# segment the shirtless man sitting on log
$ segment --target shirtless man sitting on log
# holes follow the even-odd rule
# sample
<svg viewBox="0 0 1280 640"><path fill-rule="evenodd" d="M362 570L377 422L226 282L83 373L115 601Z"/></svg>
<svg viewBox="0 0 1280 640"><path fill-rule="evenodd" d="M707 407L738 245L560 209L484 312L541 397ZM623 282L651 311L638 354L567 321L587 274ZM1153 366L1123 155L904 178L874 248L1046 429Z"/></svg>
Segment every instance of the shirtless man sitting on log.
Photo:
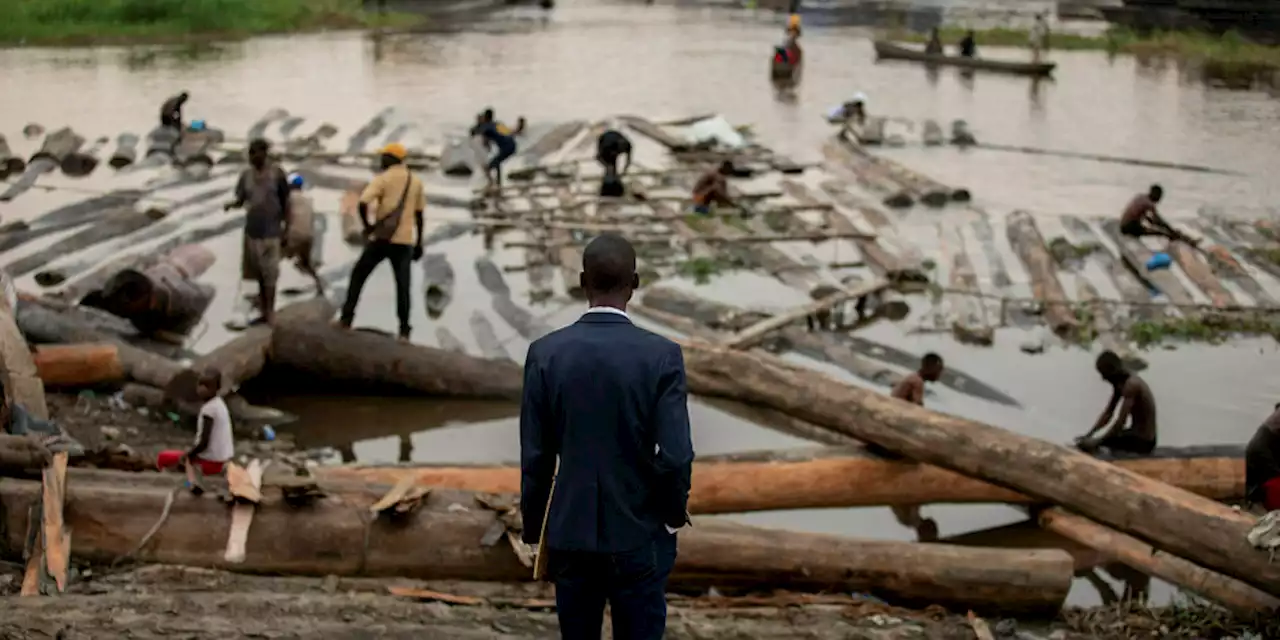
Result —
<svg viewBox="0 0 1280 640"><path fill-rule="evenodd" d="M923 355L919 369L903 378L891 391L891 397L923 407L925 383L937 381L945 370L945 365L941 356L933 352ZM894 505L891 509L899 523L915 530L918 542L935 542L938 538L937 522L930 518L923 518L920 513L920 505ZM868 451L889 459L902 459L899 455L888 451L876 445L872 444L867 447Z"/></svg>
<svg viewBox="0 0 1280 640"><path fill-rule="evenodd" d="M728 192L727 176L734 174L734 167L731 161L726 160L717 168L704 173L694 185L692 192L695 213L702 215L710 215L712 205L735 206Z"/></svg>
<svg viewBox="0 0 1280 640"><path fill-rule="evenodd" d="M1163 190L1159 184L1151 186L1147 193L1135 196L1125 208L1120 221L1120 230L1123 235L1138 238L1145 236L1161 236L1173 241L1182 241L1196 247L1197 241L1186 236L1172 227L1158 212L1156 206L1162 198Z"/></svg>
<svg viewBox="0 0 1280 640"><path fill-rule="evenodd" d="M1096 362L1096 368L1101 377L1113 386L1113 392L1104 410L1091 430L1084 436L1076 440L1076 444L1083 452L1092 453L1103 447L1113 450L1141 454L1150 454L1157 444L1156 407L1154 397L1150 388L1140 377L1127 371L1118 355L1108 349L1099 355ZM1112 423L1100 436L1092 435L1108 426L1108 422ZM1120 411L1112 420L1118 406Z"/></svg>
<svg viewBox="0 0 1280 640"><path fill-rule="evenodd" d="M1246 496L1251 504L1262 506L1267 512L1280 510L1280 404L1277 404L1272 414L1264 421L1246 447L1245 455L1246 465Z"/></svg>

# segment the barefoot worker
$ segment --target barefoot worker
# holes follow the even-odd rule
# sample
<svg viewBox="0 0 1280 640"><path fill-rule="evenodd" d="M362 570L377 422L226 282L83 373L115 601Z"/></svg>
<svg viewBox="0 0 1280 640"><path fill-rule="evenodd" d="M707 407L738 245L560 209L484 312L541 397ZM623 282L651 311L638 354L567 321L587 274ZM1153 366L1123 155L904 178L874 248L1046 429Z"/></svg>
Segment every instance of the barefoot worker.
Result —
<svg viewBox="0 0 1280 640"><path fill-rule="evenodd" d="M891 397L923 407L924 390L927 382L936 382L941 376L945 369L944 361L940 355L930 352L922 357L919 369L904 377L891 391ZM894 505L891 509L899 523L916 531L918 542L931 542L938 540L938 529L936 521L930 518L922 518L919 505ZM868 450L879 455L893 459L901 459L901 456L874 445L868 445Z"/></svg>
<svg viewBox="0 0 1280 640"><path fill-rule="evenodd" d="M727 176L734 174L734 167L731 161L725 160L715 169L710 170L703 174L695 184L692 190L692 197L695 213L702 215L709 215L713 205L721 205L729 207L736 206L728 193Z"/></svg>
<svg viewBox="0 0 1280 640"><path fill-rule="evenodd" d="M1112 393L1106 406L1090 431L1075 442L1082 451L1092 453L1103 447L1111 450L1148 455L1154 450L1157 440L1156 405L1151 389L1140 377L1126 370L1120 356L1109 350L1100 354L1096 361L1096 368L1101 377L1112 386ZM1099 436L1093 436L1107 427Z"/></svg>
<svg viewBox="0 0 1280 640"><path fill-rule="evenodd" d="M1133 198L1123 211L1120 221L1120 230L1122 234L1136 238L1144 236L1160 236L1172 241L1183 241L1194 247L1198 243L1176 230L1158 213L1156 205L1162 200L1163 188L1157 184L1150 187L1148 192L1139 194Z"/></svg>
<svg viewBox="0 0 1280 640"><path fill-rule="evenodd" d="M369 240L353 269L347 294L338 323L339 327L350 328L354 319L355 309L366 281L374 268L384 260L391 262L396 286L397 315L399 322L399 340L408 342L411 330L409 319L410 311L411 262L421 259L423 252L423 220L426 201L423 183L403 164L408 152L402 144L394 143L383 147L381 154L382 172L373 178L362 193L359 205L359 216ZM370 222L369 208L374 208L374 222ZM404 214L410 209L413 213L412 217Z"/></svg>
<svg viewBox="0 0 1280 640"><path fill-rule="evenodd" d="M288 212L287 231L284 241L283 252L284 257L293 259L298 269L312 278L315 284L317 297L325 293L323 283L316 270L317 265L313 264L312 257L315 238L315 217L314 206L310 196L304 193L305 182L302 176L296 173L289 176L288 181L290 192Z"/></svg>
<svg viewBox="0 0 1280 640"><path fill-rule="evenodd" d="M1272 414L1264 421L1246 447L1245 457L1246 463L1246 496L1252 504L1262 506L1267 512L1280 510L1280 404L1276 404Z"/></svg>
<svg viewBox="0 0 1280 640"><path fill-rule="evenodd" d="M250 167L243 171L235 187L235 200L224 207L226 211L241 207L246 207L242 261L242 279L258 282L258 306L260 314L251 324L270 323L274 321L275 297L282 251L281 243L288 224L287 213L289 209L290 190L285 172L269 159L270 143L263 139L256 139L250 142L248 152Z"/></svg>
<svg viewBox="0 0 1280 640"><path fill-rule="evenodd" d="M500 187L502 183L502 164L517 153L517 144L515 138L523 132L525 125L524 117L519 118L516 129L512 130L494 119L494 113L492 109L486 109L478 118L476 126L472 129L471 134L483 138L486 148L493 146L497 151L487 165L486 172L489 187Z"/></svg>

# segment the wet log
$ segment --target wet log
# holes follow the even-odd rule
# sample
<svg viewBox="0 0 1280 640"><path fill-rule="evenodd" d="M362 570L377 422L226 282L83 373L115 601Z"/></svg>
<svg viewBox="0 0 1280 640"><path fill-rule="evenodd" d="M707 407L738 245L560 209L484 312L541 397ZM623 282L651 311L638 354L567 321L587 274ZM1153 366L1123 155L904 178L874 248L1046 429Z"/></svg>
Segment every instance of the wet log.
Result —
<svg viewBox="0 0 1280 640"><path fill-rule="evenodd" d="M692 150L695 146L688 141L670 133L660 126L638 116L624 115L618 118L618 120L637 132L662 145L672 152L682 152Z"/></svg>
<svg viewBox="0 0 1280 640"><path fill-rule="evenodd" d="M28 340L39 343L67 344L82 343L109 343L117 346L119 359L129 379L155 386L162 387L183 368L174 361L129 344L122 339L98 330L82 318L62 310L46 302L34 300L21 300L14 318Z"/></svg>
<svg viewBox="0 0 1280 640"><path fill-rule="evenodd" d="M994 233L989 216L985 211L975 209L980 215L972 224L992 276L992 282L998 290L1006 291L1012 284L1004 259L997 247Z"/></svg>
<svg viewBox="0 0 1280 640"><path fill-rule="evenodd" d="M99 163L99 157L110 140L104 137L97 140L90 147L66 155L60 163L60 168L64 175L71 177L84 177L89 175L95 170Z"/></svg>
<svg viewBox="0 0 1280 640"><path fill-rule="evenodd" d="M897 287L926 285L930 280L922 265L922 257L917 249L898 235L893 225L882 212L871 207L847 191L841 183L834 181L825 181L821 188L841 207L862 216L875 231L876 240L854 240L861 254L877 275L893 282ZM837 209L828 214L827 220L834 228L855 231L857 227L844 212Z"/></svg>
<svg viewBox="0 0 1280 640"><path fill-rule="evenodd" d="M823 152L829 166L845 174L851 174L860 185L875 193L882 194L882 204L891 208L904 208L912 206L916 200L911 194L884 172L882 168L876 166L865 157L854 153L839 139L833 139L824 144Z"/></svg>
<svg viewBox="0 0 1280 640"><path fill-rule="evenodd" d="M221 391L229 392L261 372L271 354L274 330L268 326L255 326L248 329L235 338L193 361L190 366L173 375L156 386L165 390L166 397L176 402L196 402L196 386L200 373L209 369L219 371L222 376ZM326 326L338 308L327 298L318 297L288 305L277 312L277 324L313 324ZM329 292L336 298L341 296L343 289Z"/></svg>
<svg viewBox="0 0 1280 640"><path fill-rule="evenodd" d="M965 202L971 199L968 190L963 188L951 188L921 174L917 173L894 161L871 154L860 145L843 136L837 139L844 145L849 152L860 157L863 162L877 168L881 174L896 183L917 201L932 207L941 207L953 201Z"/></svg>
<svg viewBox="0 0 1280 640"><path fill-rule="evenodd" d="M1023 494L937 467L905 460L890 460L868 452L861 446L833 447L751 452L699 457L694 463L689 508L691 513L709 515L777 510L862 507L944 503L957 504L995 503L1034 504L1036 500ZM1245 493L1243 446L1161 448L1150 458L1119 458L1112 461L1119 467L1215 500L1236 500ZM314 470L321 480L369 482L394 485L410 475L418 485L505 494L520 492L520 468L518 462L495 465L371 465L324 467Z"/></svg>
<svg viewBox="0 0 1280 640"><path fill-rule="evenodd" d="M298 129L305 120L305 118L298 116L290 116L283 121L280 126L280 132L282 137L287 141L291 140L295 131Z"/></svg>
<svg viewBox="0 0 1280 640"><path fill-rule="evenodd" d="M949 278L951 291L947 295L950 308L951 333L960 343L989 346L994 342L994 327L987 315L976 273L966 251L963 235L958 228L944 226L940 224L938 228L940 236L943 240L943 254L950 254L950 269Z"/></svg>
<svg viewBox="0 0 1280 640"><path fill-rule="evenodd" d="M424 255L423 266L425 289L425 306L428 316L433 319L439 318L444 312L447 306L452 299L455 277L452 267L445 254L436 252Z"/></svg>
<svg viewBox="0 0 1280 640"><path fill-rule="evenodd" d="M52 458L51 452L35 438L24 436L18 436L0 433L0 472L10 476L23 475L31 471L44 468L51 462Z"/></svg>
<svg viewBox="0 0 1280 640"><path fill-rule="evenodd" d="M147 133L146 150L143 161L133 166L132 169L138 169L162 166L170 163L173 158L174 149L181 137L181 133L176 128L168 127L158 127Z"/></svg>
<svg viewBox="0 0 1280 640"><path fill-rule="evenodd" d="M175 165L182 168L187 168L202 165L206 168L211 167L214 163L211 153L217 145L222 143L225 138L224 132L213 128L202 131L184 131L174 147L173 160Z"/></svg>
<svg viewBox="0 0 1280 640"><path fill-rule="evenodd" d="M276 107L269 110L261 117L251 125L247 133L247 140L251 141L260 138L265 138L266 130L270 125L278 121L288 118L290 114L286 109Z"/></svg>
<svg viewBox="0 0 1280 640"><path fill-rule="evenodd" d="M484 165L483 156L481 151L470 137L454 138L446 145L441 155L441 171L443 175L453 177L468 177Z"/></svg>
<svg viewBox="0 0 1280 640"><path fill-rule="evenodd" d="M894 542L873 542L835 536L768 530L725 522L701 521L680 536L681 551L671 581L672 588L769 586L783 589L858 591L905 604L925 603L1009 614L1056 611L1071 585L1071 557L1059 550L1009 551ZM400 576L424 579L527 581L531 574L508 543L486 546L480 542L491 529L503 527L498 514L482 507L473 494L440 489L427 493L418 509L395 518L372 519L353 505L373 505L387 489L376 485L345 488L339 496L321 497L305 510L287 506L268 482L246 541L244 559L235 570L271 574ZM134 550L172 493L169 488L130 484L122 474L97 473L119 480L70 482L65 524L76 533L76 556L90 562L109 562ZM231 524L224 504L178 491L165 524L134 557L141 562L224 568L223 550ZM0 483L5 551L22 553L26 514L40 492L39 482L17 480ZM431 545L421 545L422 531L431 531Z"/></svg>
<svg viewBox="0 0 1280 640"><path fill-rule="evenodd" d="M125 269L112 276L102 288L101 294L84 300L83 304L101 309L131 322L144 335L160 334L185 335L198 325L215 295L215 290L210 284L194 282L193 278L204 272L215 261L215 255L208 249L199 245L184 245L160 257L141 269Z"/></svg>
<svg viewBox="0 0 1280 640"><path fill-rule="evenodd" d="M1237 263L1233 265L1216 259L1210 259L1210 264L1215 274L1232 282L1252 298L1257 306L1277 306L1277 301L1243 266L1239 261L1247 260L1249 256L1237 250L1233 258ZM1219 250L1229 250L1228 243L1223 235L1219 233L1215 226L1207 220L1198 220L1193 222L1193 226L1204 236L1211 238ZM1277 270L1273 268L1273 276ZM1201 246L1206 246L1202 241Z"/></svg>
<svg viewBox="0 0 1280 640"><path fill-rule="evenodd" d="M69 128L63 128L46 136L39 150L31 156L23 173L7 190L0 194L0 202L10 201L30 189L40 176L51 172L58 168L66 157L80 148L85 140Z"/></svg>
<svg viewBox="0 0 1280 640"><path fill-rule="evenodd" d="M19 174L25 169L26 163L21 157L15 156L9 146L6 138L0 133L0 180L7 179L10 175Z"/></svg>
<svg viewBox="0 0 1280 640"><path fill-rule="evenodd" d="M448 396L518 400L522 373L520 367L509 361L487 360L418 345L405 345L385 337L357 331L345 331L320 323L280 318L271 339L272 364L302 371L337 382L347 382L373 387Z"/></svg>
<svg viewBox="0 0 1280 640"><path fill-rule="evenodd" d="M843 289L814 301L811 303L765 319L756 324L737 331L722 344L731 348L745 348L759 342L767 334L799 319L828 310L840 303L880 293L888 287L889 283L884 280L876 280L853 288Z"/></svg>
<svg viewBox="0 0 1280 640"><path fill-rule="evenodd" d="M1219 604L1246 619L1259 614L1280 614L1280 599L1240 581L1199 566L1187 560L1159 549L1130 536L1059 508L1044 510L1039 516L1039 521L1044 528L1096 550L1108 558L1165 581Z"/></svg>
<svg viewBox="0 0 1280 640"><path fill-rule="evenodd" d="M1146 279L1175 305L1194 305L1195 301L1191 294L1183 285L1171 269L1163 269L1152 271L1146 270L1146 265L1155 253L1140 241L1126 236L1120 233L1118 220L1104 220L1101 225L1104 232L1118 248L1122 258L1133 272Z"/></svg>
<svg viewBox="0 0 1280 640"><path fill-rule="evenodd" d="M1170 242L1168 250L1190 281L1203 292L1213 306L1220 308L1237 306L1237 302L1231 292L1225 288L1216 276L1212 267L1196 249L1183 242Z"/></svg>
<svg viewBox="0 0 1280 640"><path fill-rule="evenodd" d="M922 141L925 146L942 146L946 141L946 137L941 127L936 120L928 119L923 122L922 137Z"/></svg>
<svg viewBox="0 0 1280 640"><path fill-rule="evenodd" d="M329 123L323 123L314 131L306 136L290 140L285 146L284 153L286 157L302 160L306 160L313 154L323 151L327 144L338 132L337 127Z"/></svg>
<svg viewBox="0 0 1280 640"><path fill-rule="evenodd" d="M572 121L558 125L539 138L536 142L519 152L510 162L510 168L504 170L505 177L512 180L531 180L545 164L544 160L556 153L577 137L587 126L586 121Z"/></svg>
<svg viewBox="0 0 1280 640"><path fill-rule="evenodd" d="M214 225L185 230L154 246L149 252L130 254L103 263L97 258L58 266L38 272L35 277L40 286L56 286L87 271L92 271L72 284L51 294L57 298L78 303L91 294L102 290L114 275L128 269L141 269L155 261L157 254L161 256L243 228L243 215L222 220ZM187 277L198 278L210 264Z"/></svg>
<svg viewBox="0 0 1280 640"><path fill-rule="evenodd" d="M1016 489L1044 501L1054 503L1151 541L1157 547L1273 592L1280 592L1280 565L1264 562L1265 553L1250 546L1244 536L1256 520L1228 507L1128 471L1070 449L976 422L937 413L842 383L829 376L787 363L778 358L685 341L683 346L690 391L772 407L907 457Z"/></svg>
<svg viewBox="0 0 1280 640"><path fill-rule="evenodd" d="M1031 280L1033 294L1044 306L1043 314L1046 322L1055 334L1062 336L1073 335L1079 324L1056 273L1056 264L1049 252L1046 244L1031 215L1017 210L1008 218L1006 231L1011 245L1025 267Z"/></svg>
<svg viewBox="0 0 1280 640"><path fill-rule="evenodd" d="M775 340L770 341L770 347L794 351L802 355L833 364L860 378L879 385L892 386L901 379L901 375L892 369L865 358L842 343L835 334L825 331L812 332L798 326L778 328ZM642 300L645 307L697 321L714 330L732 332L739 330L758 320L760 315L733 306L712 301L681 291L663 287L646 289Z"/></svg>
<svg viewBox="0 0 1280 640"><path fill-rule="evenodd" d="M28 274L61 257L82 251L99 243L129 234L154 223L163 216L158 217L155 211L137 211L131 207L124 210L118 210L98 220L91 226L58 241L41 250L32 253L9 264L6 269L13 278Z"/></svg>
<svg viewBox="0 0 1280 640"><path fill-rule="evenodd" d="M130 166L136 161L138 152L137 148L141 139L135 134L125 132L118 135L116 143L116 147L110 157L109 162L110 166L116 169L121 169Z"/></svg>
<svg viewBox="0 0 1280 640"><path fill-rule="evenodd" d="M1126 339L1123 327L1118 324L1108 303L1101 299L1099 293L1085 278L1081 277L1077 281L1078 298L1089 310L1098 334L1098 341L1103 348L1111 351L1121 358L1128 370L1134 372L1141 371L1147 367L1146 361L1134 352Z"/></svg>
<svg viewBox="0 0 1280 640"><path fill-rule="evenodd" d="M1073 234L1077 240L1087 245L1096 247L1089 257L1105 269L1124 302L1128 303L1127 315L1141 319L1154 317L1160 313L1155 307L1150 306L1151 296L1146 287L1111 251L1102 244L1098 235L1086 221L1076 216L1063 216L1060 220L1069 232Z"/></svg>
<svg viewBox="0 0 1280 640"><path fill-rule="evenodd" d="M386 122L394 113L394 108L388 107L374 116L364 125L353 134L349 139L346 151L347 155L356 155L363 151L371 139L380 134L386 126Z"/></svg>
<svg viewBox="0 0 1280 640"><path fill-rule="evenodd" d="M120 360L118 346L108 343L51 345L36 347L33 357L40 379L48 386L59 387L83 387L122 381L125 377L124 368Z"/></svg>

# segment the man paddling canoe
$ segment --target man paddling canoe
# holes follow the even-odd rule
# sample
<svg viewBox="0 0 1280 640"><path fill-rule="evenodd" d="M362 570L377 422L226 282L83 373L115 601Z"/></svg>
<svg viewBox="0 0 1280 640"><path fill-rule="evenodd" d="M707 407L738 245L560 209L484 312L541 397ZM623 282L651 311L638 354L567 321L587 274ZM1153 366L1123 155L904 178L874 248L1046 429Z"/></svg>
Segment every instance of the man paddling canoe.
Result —
<svg viewBox="0 0 1280 640"><path fill-rule="evenodd" d="M1120 357L1108 349L1100 354L1096 361L1096 368L1101 377L1112 386L1113 390L1108 403L1090 431L1075 442L1082 451L1093 453L1104 447L1111 450L1148 455L1155 449L1157 439L1156 407L1153 393L1147 383L1138 376L1126 370ZM1093 436L1106 427L1102 434Z"/></svg>
<svg viewBox="0 0 1280 640"><path fill-rule="evenodd" d="M1251 503L1262 506L1266 511L1280 510L1280 404L1276 404L1272 414L1264 421L1246 447L1245 455L1246 465L1246 496Z"/></svg>

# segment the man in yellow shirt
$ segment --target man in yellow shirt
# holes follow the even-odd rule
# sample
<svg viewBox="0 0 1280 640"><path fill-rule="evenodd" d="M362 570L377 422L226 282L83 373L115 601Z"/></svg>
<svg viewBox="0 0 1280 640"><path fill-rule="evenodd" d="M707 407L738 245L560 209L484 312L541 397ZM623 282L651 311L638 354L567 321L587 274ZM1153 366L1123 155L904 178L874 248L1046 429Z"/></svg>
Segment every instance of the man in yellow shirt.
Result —
<svg viewBox="0 0 1280 640"><path fill-rule="evenodd" d="M381 154L382 172L373 178L362 194L359 205L359 214L368 242L354 267L339 322L340 327L350 328L363 286L374 268L385 259L391 262L395 279L400 340L407 342L411 331L409 320L410 304L411 262L419 260L423 254L423 217L426 203L424 186L419 178L412 175L404 164L407 152L403 145L394 143L383 147Z"/></svg>

